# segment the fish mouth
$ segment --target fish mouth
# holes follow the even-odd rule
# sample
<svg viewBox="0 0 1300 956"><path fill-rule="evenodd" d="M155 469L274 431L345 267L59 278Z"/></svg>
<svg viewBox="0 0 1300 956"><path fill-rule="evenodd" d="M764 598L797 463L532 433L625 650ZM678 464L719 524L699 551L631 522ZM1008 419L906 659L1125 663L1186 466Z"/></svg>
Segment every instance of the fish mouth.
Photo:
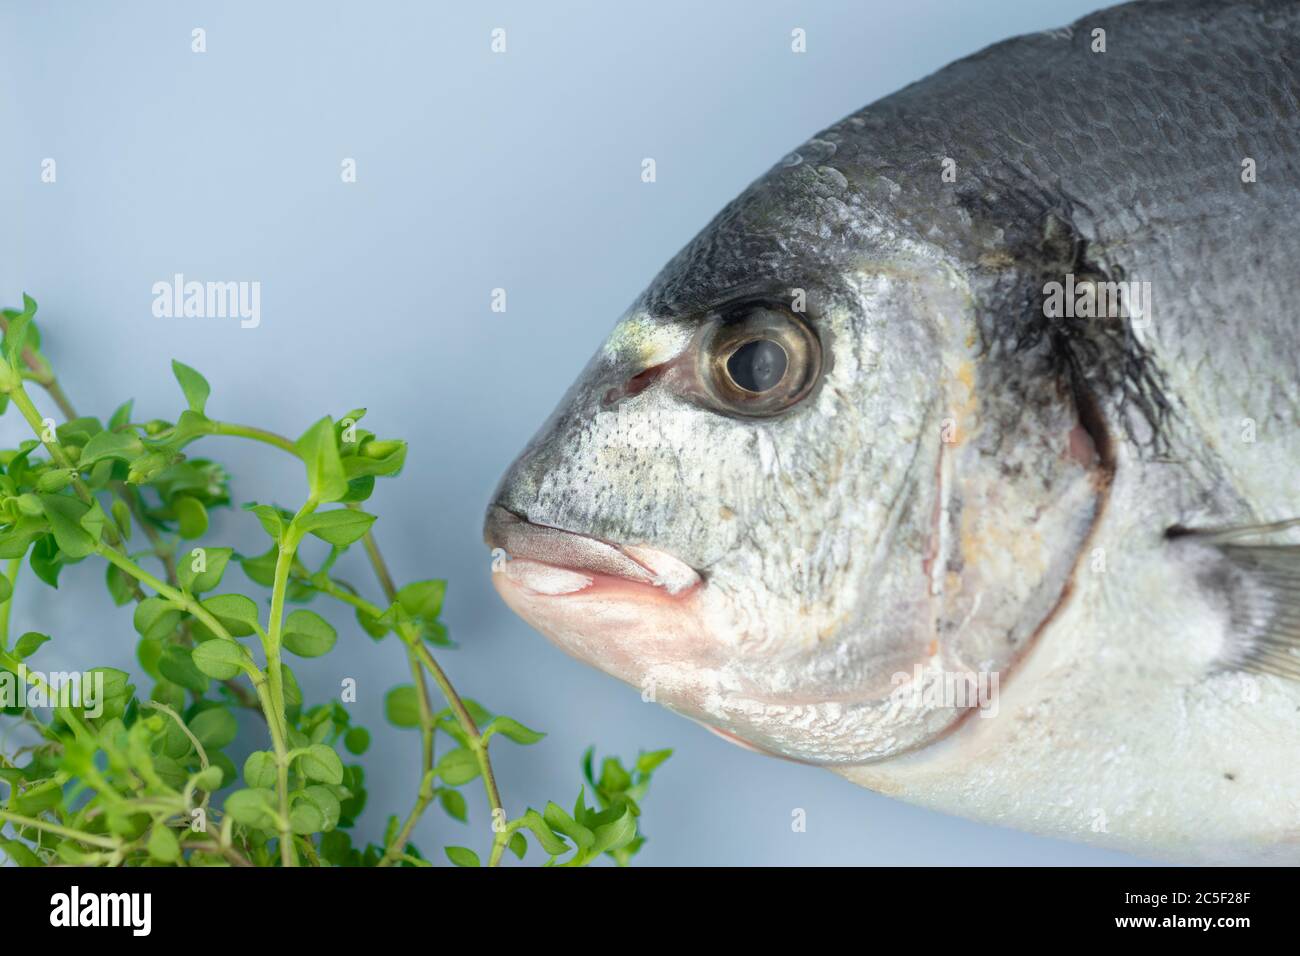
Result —
<svg viewBox="0 0 1300 956"><path fill-rule="evenodd" d="M662 597L681 598L701 586L702 578L698 571L666 552L645 546L615 544L593 536L533 522L499 505L491 505L488 510L484 527L484 541L491 549L503 551L507 559L503 566L493 568L507 575L513 584L535 595L560 596L598 591L637 590L645 589Z"/></svg>

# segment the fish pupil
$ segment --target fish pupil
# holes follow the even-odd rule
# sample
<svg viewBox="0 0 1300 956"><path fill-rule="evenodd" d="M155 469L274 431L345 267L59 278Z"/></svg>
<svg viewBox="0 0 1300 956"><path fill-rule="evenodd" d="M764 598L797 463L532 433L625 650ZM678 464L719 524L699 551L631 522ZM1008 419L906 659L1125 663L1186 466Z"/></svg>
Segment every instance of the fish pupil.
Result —
<svg viewBox="0 0 1300 956"><path fill-rule="evenodd" d="M742 344L727 360L727 370L735 384L746 391L760 393L776 387L784 377L788 363L787 354L780 344L770 339L759 339Z"/></svg>

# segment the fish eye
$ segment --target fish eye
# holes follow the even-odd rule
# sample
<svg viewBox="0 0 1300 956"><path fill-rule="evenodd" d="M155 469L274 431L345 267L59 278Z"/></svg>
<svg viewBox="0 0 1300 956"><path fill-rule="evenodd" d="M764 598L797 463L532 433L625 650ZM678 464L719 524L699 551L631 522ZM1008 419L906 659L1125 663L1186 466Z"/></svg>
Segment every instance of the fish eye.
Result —
<svg viewBox="0 0 1300 956"><path fill-rule="evenodd" d="M821 355L820 341L807 323L784 307L764 304L749 304L717 315L703 345L703 364L709 391L715 403L730 413L755 417L773 415L789 408L808 394L820 373Z"/></svg>
<svg viewBox="0 0 1300 956"><path fill-rule="evenodd" d="M726 369L733 383L743 390L756 393L769 391L779 385L788 367L788 358L780 343L773 339L757 339L742 344L733 351L726 361Z"/></svg>

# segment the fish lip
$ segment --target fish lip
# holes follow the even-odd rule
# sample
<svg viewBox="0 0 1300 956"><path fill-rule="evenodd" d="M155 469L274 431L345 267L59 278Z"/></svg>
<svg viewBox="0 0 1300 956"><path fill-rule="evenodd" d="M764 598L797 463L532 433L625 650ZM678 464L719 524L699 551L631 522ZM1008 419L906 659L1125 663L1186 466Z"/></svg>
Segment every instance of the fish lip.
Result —
<svg viewBox="0 0 1300 956"><path fill-rule="evenodd" d="M569 571L620 579L660 590L674 597L695 589L703 582L700 572L666 552L646 547L625 546L590 535L531 521L523 515L497 504L489 506L484 525L484 540L488 547L504 551L510 560L522 559ZM655 556L679 569L671 576L658 574L646 561L647 556ZM641 557L635 557L629 550L635 550Z"/></svg>

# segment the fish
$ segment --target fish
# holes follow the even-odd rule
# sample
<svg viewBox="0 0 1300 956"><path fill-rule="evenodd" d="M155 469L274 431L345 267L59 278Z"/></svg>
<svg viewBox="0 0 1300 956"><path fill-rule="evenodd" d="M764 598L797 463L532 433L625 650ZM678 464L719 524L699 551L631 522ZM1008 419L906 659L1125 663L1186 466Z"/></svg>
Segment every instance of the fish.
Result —
<svg viewBox="0 0 1300 956"><path fill-rule="evenodd" d="M732 201L650 281L501 480L487 509L483 538L495 554L493 582L507 606L565 651L749 750L827 769L863 787L950 815L1174 862L1300 864L1300 198L1300 4L1291 0L1150 0L1103 9L1061 29L1013 38L958 61L815 134Z"/></svg>

